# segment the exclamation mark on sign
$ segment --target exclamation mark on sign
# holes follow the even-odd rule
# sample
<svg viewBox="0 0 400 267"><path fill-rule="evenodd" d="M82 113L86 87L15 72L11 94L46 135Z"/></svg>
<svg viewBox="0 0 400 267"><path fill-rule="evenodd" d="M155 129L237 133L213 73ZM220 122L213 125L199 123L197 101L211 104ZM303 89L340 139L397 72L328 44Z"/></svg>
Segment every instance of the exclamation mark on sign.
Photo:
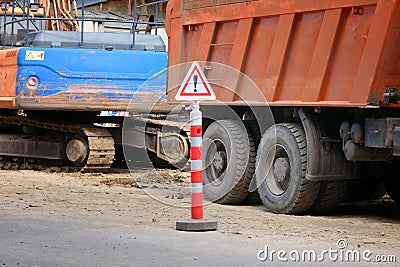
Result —
<svg viewBox="0 0 400 267"><path fill-rule="evenodd" d="M194 92L197 92L197 84L198 76L196 75L193 76L194 82Z"/></svg>

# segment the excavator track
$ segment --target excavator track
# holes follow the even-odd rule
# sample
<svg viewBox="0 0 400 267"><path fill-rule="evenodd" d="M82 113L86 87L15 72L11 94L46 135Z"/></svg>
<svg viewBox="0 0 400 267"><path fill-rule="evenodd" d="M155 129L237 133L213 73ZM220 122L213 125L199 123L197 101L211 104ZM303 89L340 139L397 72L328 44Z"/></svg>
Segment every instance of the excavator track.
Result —
<svg viewBox="0 0 400 267"><path fill-rule="evenodd" d="M115 150L114 144L114 140L112 136L107 129L103 128L94 128L83 128L82 131L86 136L88 140L89 152L86 164L82 169L83 172L105 171L109 170L114 160Z"/></svg>
<svg viewBox="0 0 400 267"><path fill-rule="evenodd" d="M24 125L52 131L61 132L85 139L88 153L86 159L81 164L73 165L66 160L55 162L44 161L40 159L35 159L27 157L16 157L0 156L0 169L8 169L19 170L23 169L34 170L44 170L54 172L73 172L77 171L88 172L104 172L109 171L114 160L115 151L113 138L109 131L105 128L99 127L89 127L92 125L60 123L50 121L36 120L21 116L0 116L0 124L17 125Z"/></svg>
<svg viewBox="0 0 400 267"><path fill-rule="evenodd" d="M118 141L121 129L113 128L109 131L106 127L95 126L93 121L84 124L72 121L64 122L31 118L27 116L0 115L0 124L24 127L23 133L4 134L0 133L0 169L27 170L39 170L53 172L109 172L113 164L118 166L120 154L115 152L115 146L121 146L120 142L115 144L114 136ZM163 134L169 139L171 133L180 134L184 137L188 135L189 127L184 116L175 118L168 118L159 115L145 117L139 115L129 117L129 121L132 127L139 126L138 130L151 137L147 140L154 140ZM158 160L158 154L152 161L154 166L159 166L177 167L166 161ZM155 155L160 144L146 143L146 149ZM183 145L185 156L188 152L188 145ZM39 133L44 132L49 133L50 139ZM60 151L52 154L47 156L48 151ZM185 164L185 160L177 163L177 166ZM14 151L13 145L19 148L18 152ZM125 166L124 159L121 166ZM40 142L44 143L40 148ZM101 119L98 123L102 124Z"/></svg>

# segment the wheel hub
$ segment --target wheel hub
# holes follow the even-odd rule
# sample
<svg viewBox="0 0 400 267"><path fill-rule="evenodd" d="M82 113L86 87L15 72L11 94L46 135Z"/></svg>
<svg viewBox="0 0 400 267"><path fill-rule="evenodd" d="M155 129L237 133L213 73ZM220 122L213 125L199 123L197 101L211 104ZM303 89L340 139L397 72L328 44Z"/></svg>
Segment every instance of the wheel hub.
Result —
<svg viewBox="0 0 400 267"><path fill-rule="evenodd" d="M83 162L87 156L89 149L86 143L83 141L79 139L71 139L73 140L69 141L66 147L66 154L68 159L74 163L78 164Z"/></svg>
<svg viewBox="0 0 400 267"><path fill-rule="evenodd" d="M287 190L289 186L291 178L290 175L290 170L291 168L288 156L285 149L281 146L278 146L271 148L267 158L271 163L270 168L266 177L266 183L271 193L277 196L284 194Z"/></svg>
<svg viewBox="0 0 400 267"><path fill-rule="evenodd" d="M226 168L226 152L224 151L217 151L214 156L213 161L213 167L215 171L219 174L223 173L223 172Z"/></svg>
<svg viewBox="0 0 400 267"><path fill-rule="evenodd" d="M288 158L277 158L274 163L273 169L273 173L276 180L280 183L284 181L289 175L290 171L290 166Z"/></svg>

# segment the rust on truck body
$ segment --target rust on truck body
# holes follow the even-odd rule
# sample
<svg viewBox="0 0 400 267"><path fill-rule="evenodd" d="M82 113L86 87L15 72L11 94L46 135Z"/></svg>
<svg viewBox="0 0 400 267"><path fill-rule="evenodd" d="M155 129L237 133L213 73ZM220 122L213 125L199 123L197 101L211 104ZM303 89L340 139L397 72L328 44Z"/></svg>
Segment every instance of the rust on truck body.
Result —
<svg viewBox="0 0 400 267"><path fill-rule="evenodd" d="M228 0L170 0L167 12L167 32L169 36L169 66L192 61L205 61L222 63L241 71L253 81L262 92L262 97L258 94L252 94L239 77L228 73L214 73L210 69L207 75L221 78L224 82L224 86L212 85L218 100L233 105L243 105L242 95L248 101L256 105L287 106L317 106L350 107L383 106L383 96L387 88L400 87L400 0L346 0L328 1L294 0L279 1L273 0L242 1ZM168 99L173 102L177 89L172 87ZM387 106L400 106L397 104L388 104Z"/></svg>
<svg viewBox="0 0 400 267"><path fill-rule="evenodd" d="M10 49L5 53L0 53L0 108L11 108L15 106L16 86L16 74L18 66L17 63L18 53L18 49Z"/></svg>

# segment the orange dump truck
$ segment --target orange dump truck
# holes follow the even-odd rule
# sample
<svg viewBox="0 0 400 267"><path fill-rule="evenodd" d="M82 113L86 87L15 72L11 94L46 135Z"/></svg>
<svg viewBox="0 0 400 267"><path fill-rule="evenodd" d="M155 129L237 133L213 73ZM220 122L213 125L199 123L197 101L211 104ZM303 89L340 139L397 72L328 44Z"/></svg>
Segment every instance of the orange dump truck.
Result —
<svg viewBox="0 0 400 267"><path fill-rule="evenodd" d="M241 203L259 198L270 212L295 214L325 212L336 206L343 198L372 197L383 184L393 200L400 201L400 0L343 0L329 1L307 0L170 0L167 9L167 30L169 37L169 101L175 102L175 95L187 67L175 67L182 63L198 61L217 96L217 100L203 104L203 131L204 193L209 200L221 203Z"/></svg>

